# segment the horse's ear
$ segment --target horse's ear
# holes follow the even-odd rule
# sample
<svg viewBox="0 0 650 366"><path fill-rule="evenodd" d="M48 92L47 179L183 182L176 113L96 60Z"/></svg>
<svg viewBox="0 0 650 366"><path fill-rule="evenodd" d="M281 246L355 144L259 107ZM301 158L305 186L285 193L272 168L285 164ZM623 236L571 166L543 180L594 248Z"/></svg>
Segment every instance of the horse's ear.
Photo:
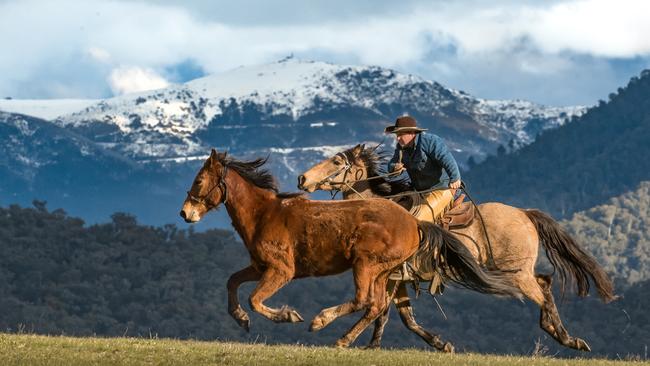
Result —
<svg viewBox="0 0 650 366"><path fill-rule="evenodd" d="M217 161L218 155L217 151L213 148L211 151L210 158L210 162L214 162Z"/></svg>
<svg viewBox="0 0 650 366"><path fill-rule="evenodd" d="M352 152L353 156L358 157L361 153L364 150L365 146L364 144L357 144L352 150Z"/></svg>

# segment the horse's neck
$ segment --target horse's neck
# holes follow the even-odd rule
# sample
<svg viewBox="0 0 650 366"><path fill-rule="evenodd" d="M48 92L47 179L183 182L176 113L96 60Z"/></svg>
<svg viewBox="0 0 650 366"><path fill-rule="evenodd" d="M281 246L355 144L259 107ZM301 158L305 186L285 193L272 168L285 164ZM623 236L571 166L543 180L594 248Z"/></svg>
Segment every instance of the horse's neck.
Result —
<svg viewBox="0 0 650 366"><path fill-rule="evenodd" d="M373 192L372 191L367 181L363 181L361 182L357 182L350 184L352 188L348 187L342 191L343 195L343 199L349 200L373 198L380 197Z"/></svg>
<svg viewBox="0 0 650 366"><path fill-rule="evenodd" d="M364 165L362 179L364 180L354 182L350 184L351 188L349 187L345 187L346 189L342 191L344 199L348 200L374 198L381 197L373 192L369 182L366 178L368 177L368 170Z"/></svg>
<svg viewBox="0 0 650 366"><path fill-rule="evenodd" d="M234 228L247 245L252 244L253 239L259 226L262 213L271 206L270 203L276 199L275 193L265 189L260 188L247 181L234 171L232 171L226 176L227 194L227 201L225 205L232 222Z"/></svg>

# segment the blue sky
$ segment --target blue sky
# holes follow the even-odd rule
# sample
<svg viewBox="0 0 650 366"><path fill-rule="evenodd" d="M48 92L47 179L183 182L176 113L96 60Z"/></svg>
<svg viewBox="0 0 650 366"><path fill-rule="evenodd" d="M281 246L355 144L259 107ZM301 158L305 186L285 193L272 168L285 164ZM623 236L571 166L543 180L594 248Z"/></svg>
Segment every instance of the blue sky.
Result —
<svg viewBox="0 0 650 366"><path fill-rule="evenodd" d="M650 2L642 0L494 1L457 0L453 1L288 1L175 1L157 0L128 1L102 0L24 1L0 0L0 97L29 98L98 98L154 88L238 67L271 62L292 54L301 58L356 65L378 65L421 76L483 98L500 99L520 98L551 105L594 104L650 65L650 23L646 18L650 11Z"/></svg>

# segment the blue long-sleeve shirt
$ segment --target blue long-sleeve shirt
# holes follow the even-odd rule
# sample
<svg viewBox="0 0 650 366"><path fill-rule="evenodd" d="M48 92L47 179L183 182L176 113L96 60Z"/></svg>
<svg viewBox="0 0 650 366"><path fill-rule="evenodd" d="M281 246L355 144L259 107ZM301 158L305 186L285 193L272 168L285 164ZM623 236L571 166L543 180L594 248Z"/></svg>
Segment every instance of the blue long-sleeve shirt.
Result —
<svg viewBox="0 0 650 366"><path fill-rule="evenodd" d="M457 164L454 158L442 139L436 135L424 133L419 133L413 147L401 147L398 143L392 158L388 164L388 171L393 171L394 165L398 162L400 150L402 153L402 162L407 171L413 186L417 190L424 190L434 188L441 188L448 187L450 182L454 182L460 179L460 172Z"/></svg>

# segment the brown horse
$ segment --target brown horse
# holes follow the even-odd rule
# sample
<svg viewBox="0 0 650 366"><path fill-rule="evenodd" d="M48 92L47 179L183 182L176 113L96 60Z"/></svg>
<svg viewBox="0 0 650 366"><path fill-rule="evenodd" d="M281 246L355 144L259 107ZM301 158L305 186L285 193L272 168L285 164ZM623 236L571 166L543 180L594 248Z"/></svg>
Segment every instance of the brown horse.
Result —
<svg viewBox="0 0 650 366"><path fill-rule="evenodd" d="M567 279L575 279L579 295L583 297L589 293L589 277L593 281L601 298L606 302L616 299L611 280L593 257L580 247L568 233L548 215L538 210L526 210L498 203L486 203L478 206L481 216L466 228L452 230L453 234L464 244L478 262L492 268L511 272L508 282L541 307L540 326L557 341L567 347L590 352L590 348L584 340L570 336L562 324L551 290L552 276L534 273L540 241L554 269L559 270L562 292ZM355 200L394 195L407 188L403 181L393 182L385 179L386 174L381 174L382 157L363 145L357 145L317 164L298 178L298 187L309 192L317 190L342 191L344 199ZM453 349L440 341L439 336L429 333L415 322L406 287L402 282L398 287L397 296L394 300L404 324L431 345L440 350L449 351ZM375 330L370 346L378 347L388 315L387 311L375 321ZM424 279L431 278L425 273L420 273Z"/></svg>
<svg viewBox="0 0 650 366"><path fill-rule="evenodd" d="M249 297L251 309L276 322L299 322L304 320L297 311L285 306L277 310L264 305L264 301L293 279L311 276L323 276L337 274L352 268L356 290L354 300L322 311L312 322L311 330L319 330L340 316L364 309L365 315L337 342L338 346L348 346L387 307L386 285L390 272L416 252L421 245L436 253L445 253L445 261L442 267L443 276L455 282L487 292L505 295L516 295L518 291L510 286L503 286L503 280L496 275L483 272L460 242L445 231L425 222L419 222L400 206L387 200L377 199L362 201L311 201L298 194L279 194L273 177L265 170L260 169L266 160L262 159L247 162L239 161L213 151L197 174L179 215L187 222L197 222L210 210L224 204L235 228L250 254L251 264L232 275L227 282L229 312L241 326L248 330L250 322L248 315L239 304L237 289L243 282L259 281ZM439 255L431 255L431 261L439 262Z"/></svg>

